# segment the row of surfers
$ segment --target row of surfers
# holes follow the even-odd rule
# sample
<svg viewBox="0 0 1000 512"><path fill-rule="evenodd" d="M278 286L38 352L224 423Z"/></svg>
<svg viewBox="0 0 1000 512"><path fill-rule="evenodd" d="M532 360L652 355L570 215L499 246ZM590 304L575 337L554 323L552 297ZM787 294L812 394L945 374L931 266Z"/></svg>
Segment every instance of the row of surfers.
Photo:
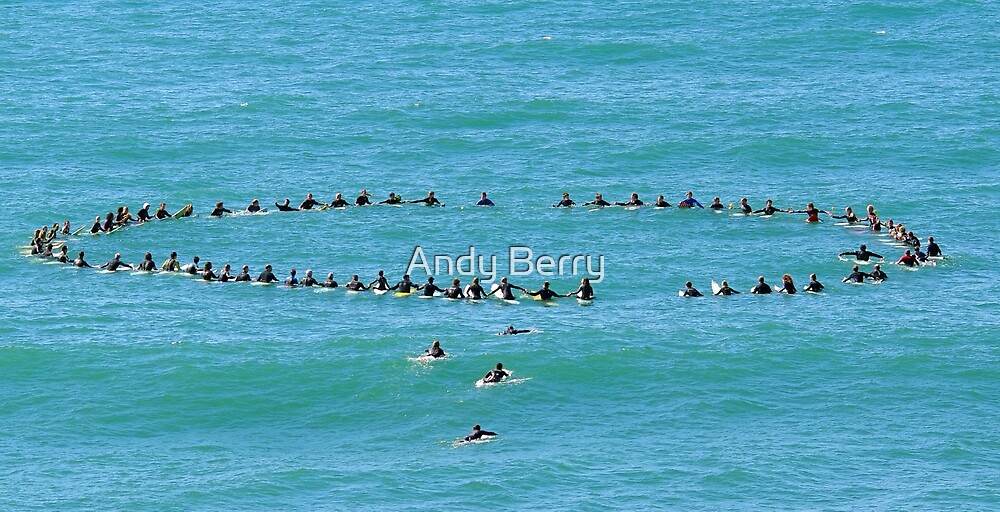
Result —
<svg viewBox="0 0 1000 512"><path fill-rule="evenodd" d="M478 277L474 277L469 285L463 288L459 278L453 278L451 286L444 288L436 286L434 276L429 276L426 283L418 284L411 280L409 274L404 274L401 280L391 286L381 269L376 279L367 284L359 280L357 273L343 287L350 291L394 291L405 294L418 292L425 296L434 296L438 294L450 299L465 299L480 300L494 295L504 300L515 300L513 291L518 290L528 295L546 301L561 297L575 296L582 300L594 300L594 291L589 278L583 278L578 288L573 292L561 294L551 289L549 281L545 281L540 289L532 290L509 283L506 277L501 278L500 283L488 291L483 288ZM199 257L195 256L190 264L181 265L175 251L158 267L148 251L141 262L135 265L123 262L120 253L116 253L112 259L96 268L109 271L131 270L143 272L175 272L198 276L204 281L233 282L253 282L269 284L282 282L274 273L272 265L267 264L255 280L251 276L249 266L243 265L239 274L233 275L231 265L227 264L217 273L210 260L202 265ZM304 278L299 279L296 269L292 268L283 283L290 287L313 287L336 288L341 286L334 278L334 273L328 273L325 281L320 281L315 278L312 270L306 270ZM66 245L60 246L58 254L53 254L50 243L46 252L38 256L53 258L57 261L83 268L95 268L86 261L84 251L80 251L76 259L70 259Z"/></svg>

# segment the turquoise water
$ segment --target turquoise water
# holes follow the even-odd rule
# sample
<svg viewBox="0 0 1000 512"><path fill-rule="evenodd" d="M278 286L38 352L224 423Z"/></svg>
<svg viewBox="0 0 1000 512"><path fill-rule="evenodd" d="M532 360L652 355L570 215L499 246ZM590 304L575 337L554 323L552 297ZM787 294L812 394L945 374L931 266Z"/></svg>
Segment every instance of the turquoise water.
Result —
<svg viewBox="0 0 1000 512"><path fill-rule="evenodd" d="M0 219L0 398L0 508L13 510L382 509L649 509L994 510L1000 481L1000 362L994 205L1000 195L999 9L992 3L916 1L784 6L753 2L482 3L412 2L249 6L220 0L208 3L8 3L0 8L0 175L6 212ZM46 265L18 253L34 228L66 219L79 226L123 203L134 210L146 202L196 205L197 217L68 240L95 265L119 251L131 262L150 250L159 263L171 252L258 270L270 262L282 279L292 267L371 281L380 268L397 280L418 244L429 254L506 256L511 245L529 246L536 254L605 256L605 275L592 306L431 301L271 287L207 284L172 275L105 274ZM745 195L756 208L772 197L779 207L876 208L940 243L950 259L915 272L887 268L891 279L877 287L841 285L849 266L834 256L863 242L894 260L901 250L862 230L802 223L802 216L736 217L704 211L551 209L561 195L681 199L688 189L706 205L716 194L727 204ZM253 199L353 196L363 187L381 200L392 190L411 200L435 189L447 208L375 208L211 219L207 215L216 200L240 208ZM789 272L801 287L813 271L828 287L824 295L679 299L675 293L687 279L706 292L714 278L746 291L760 274L773 283ZM472 384L499 360L524 382L485 388ZM453 447L475 422L501 435L489 444ZM451 357L428 365L409 361L437 338ZM509 323L541 332L513 337L493 335ZM575 288L580 275L550 278L557 292ZM483 189L500 205L493 209L471 208ZM511 280L535 289L545 277L534 275Z"/></svg>

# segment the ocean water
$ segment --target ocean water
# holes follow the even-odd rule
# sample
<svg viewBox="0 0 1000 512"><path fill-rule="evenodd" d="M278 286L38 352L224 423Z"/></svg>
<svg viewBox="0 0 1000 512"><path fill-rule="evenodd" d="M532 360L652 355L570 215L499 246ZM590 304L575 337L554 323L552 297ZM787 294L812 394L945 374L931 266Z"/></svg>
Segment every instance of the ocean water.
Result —
<svg viewBox="0 0 1000 512"><path fill-rule="evenodd" d="M529 509L590 510L995 510L1000 508L1000 351L995 203L1000 196L1000 9L994 2L918 1L904 2L482 2L458 1L307 3L170 2L8 2L0 7L0 175L5 213L0 217L0 510L48 510ZM447 301L202 282L175 275L107 274L47 264L19 253L35 228L68 219L78 227L120 205L163 202L172 210L193 202L197 216L66 241L95 265L119 252L130 262L150 251L158 263L170 253L259 270L269 262L283 279L290 268L371 281L379 269L397 281L419 246L428 256L495 255L504 275L511 246L529 247L535 255L604 257L593 305ZM803 216L745 217L699 210L552 209L564 191L580 202L601 191L611 201L662 194L674 204L690 189L701 202L773 199L779 208L867 206L940 243L949 259L914 273L886 265L890 279L877 287L840 284L850 267L835 255L864 243L893 261L902 251L863 229L803 222ZM238 210L251 200L354 197L362 187L381 200L391 191L413 200L434 189L447 207L374 208L210 218L216 200ZM773 283L789 272L801 288L814 271L828 287L823 295L680 299L675 293L689 279L704 292L724 278L746 293L760 274ZM560 293L575 289L581 276L535 273L510 280L535 290L547 278ZM500 360L519 383L477 389L473 383ZM454 447L475 422L501 434L490 443ZM450 357L430 364L411 361L437 338ZM539 331L517 337L494 334L510 324ZM482 190L498 207L474 208Z"/></svg>

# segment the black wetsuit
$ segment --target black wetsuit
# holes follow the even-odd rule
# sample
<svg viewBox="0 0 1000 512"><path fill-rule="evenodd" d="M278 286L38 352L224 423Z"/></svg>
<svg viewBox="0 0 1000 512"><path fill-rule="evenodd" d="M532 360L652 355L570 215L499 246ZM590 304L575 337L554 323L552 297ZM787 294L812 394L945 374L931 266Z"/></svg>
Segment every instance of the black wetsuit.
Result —
<svg viewBox="0 0 1000 512"><path fill-rule="evenodd" d="M593 289L590 284L580 285L580 287L575 294L579 299L585 300L589 300L593 299L594 295Z"/></svg>
<svg viewBox="0 0 1000 512"><path fill-rule="evenodd" d="M301 203L299 207L300 210L309 210L322 204L312 198L308 198Z"/></svg>
<svg viewBox="0 0 1000 512"><path fill-rule="evenodd" d="M257 277L257 282L268 283L280 281L273 273L272 271L266 270Z"/></svg>
<svg viewBox="0 0 1000 512"><path fill-rule="evenodd" d="M547 301L560 296L560 295L550 289L544 288L534 293L529 293L529 295L535 296L539 296L542 300Z"/></svg>
<svg viewBox="0 0 1000 512"><path fill-rule="evenodd" d="M783 287L778 291L788 294L793 294L797 293L797 291L793 283L783 283Z"/></svg>
<svg viewBox="0 0 1000 512"><path fill-rule="evenodd" d="M114 258L99 268L105 269L109 271L117 271L121 267L125 267L131 269L131 266L123 263L117 258Z"/></svg>
<svg viewBox="0 0 1000 512"><path fill-rule="evenodd" d="M425 356L429 356L435 358L445 357L446 353L439 347L432 347L425 350Z"/></svg>
<svg viewBox="0 0 1000 512"><path fill-rule="evenodd" d="M611 203L608 202L602 199L598 200L584 203L583 206L597 206L601 207L606 206L611 206ZM564 206L561 203L560 206Z"/></svg>
<svg viewBox="0 0 1000 512"><path fill-rule="evenodd" d="M242 272L236 276L235 281L238 282L247 282L251 281L251 277L248 272Z"/></svg>
<svg viewBox="0 0 1000 512"><path fill-rule="evenodd" d="M380 275L375 281L371 282L368 286L370 288L374 288L380 290L386 290L391 289L385 277Z"/></svg>
<svg viewBox="0 0 1000 512"><path fill-rule="evenodd" d="M486 436L494 436L498 435L494 432L487 431L480 429L476 429L471 432L464 439L466 442L478 440Z"/></svg>
<svg viewBox="0 0 1000 512"><path fill-rule="evenodd" d="M329 207L332 208L343 208L349 206L349 203L345 200L341 198L342 199L336 199L330 203Z"/></svg>
<svg viewBox="0 0 1000 512"><path fill-rule="evenodd" d="M499 382L510 375L506 370L493 369L488 372L483 378L483 382L492 383Z"/></svg>
<svg viewBox="0 0 1000 512"><path fill-rule="evenodd" d="M767 206L762 209L751 212L755 214L757 213L761 213L764 215L769 216L782 211L777 208L773 206Z"/></svg>
<svg viewBox="0 0 1000 512"><path fill-rule="evenodd" d="M247 212L254 213L261 211L261 206L260 208L259 204L255 204L251 203L246 209Z"/></svg>
<svg viewBox="0 0 1000 512"><path fill-rule="evenodd" d="M521 329L523 330L509 328L504 331L497 334L504 335L515 335L520 334L532 332L531 331L530 329Z"/></svg>
<svg viewBox="0 0 1000 512"><path fill-rule="evenodd" d="M763 283L759 283L752 288L751 293L754 294L769 294L773 291L770 285Z"/></svg>
<svg viewBox="0 0 1000 512"><path fill-rule="evenodd" d="M158 209L155 214L156 219L159 220L166 219L171 217L171 214L165 209Z"/></svg>
<svg viewBox="0 0 1000 512"><path fill-rule="evenodd" d="M143 260L138 266L137 270L142 271L154 271L156 268L156 263L151 260Z"/></svg>
<svg viewBox="0 0 1000 512"><path fill-rule="evenodd" d="M233 279L229 271L224 270L219 274L218 279L219 281L224 283L228 282Z"/></svg>
<svg viewBox="0 0 1000 512"><path fill-rule="evenodd" d="M202 272L201 276L203 280L207 281L211 281L219 278L217 277L220 277L216 274L210 269L207 269Z"/></svg>
<svg viewBox="0 0 1000 512"><path fill-rule="evenodd" d="M424 203L428 206L440 205L442 203L435 197L428 196L422 199L410 201L412 203Z"/></svg>
<svg viewBox="0 0 1000 512"><path fill-rule="evenodd" d="M470 285L467 294L467 298L477 300L482 299L486 292L482 286L477 283Z"/></svg>
<svg viewBox="0 0 1000 512"><path fill-rule="evenodd" d="M655 207L663 208L666 207L671 207L671 203L664 201L659 201L654 204Z"/></svg>
<svg viewBox="0 0 1000 512"><path fill-rule="evenodd" d="M105 220L101 228L103 231L108 232L114 229L116 226L113 220L109 219L108 219L106 220Z"/></svg>
<svg viewBox="0 0 1000 512"><path fill-rule="evenodd" d="M370 200L367 195L361 195L356 198L355 203L356 206L363 206L372 204Z"/></svg>
<svg viewBox="0 0 1000 512"><path fill-rule="evenodd" d="M564 199L552 206L557 207L569 207L577 204L573 200L569 199Z"/></svg>
<svg viewBox="0 0 1000 512"><path fill-rule="evenodd" d="M880 270L875 270L870 274L869 275L871 278L876 280L881 281L887 280L888 276L885 272L879 269Z"/></svg>
<svg viewBox="0 0 1000 512"><path fill-rule="evenodd" d="M202 270L198 268L196 263L192 262L188 267L186 271L186 273L190 274L191 275L197 275L197 273Z"/></svg>
<svg viewBox="0 0 1000 512"><path fill-rule="evenodd" d="M684 297L700 297L704 295L696 289L692 287L693 288L686 288L684 291Z"/></svg>
<svg viewBox="0 0 1000 512"><path fill-rule="evenodd" d="M729 296L734 294L738 294L742 293L728 286L726 286L722 288L714 295L718 295Z"/></svg>
<svg viewBox="0 0 1000 512"><path fill-rule="evenodd" d="M434 292L445 292L445 290L440 288L432 283L427 283L420 287L423 296L434 296Z"/></svg>
<svg viewBox="0 0 1000 512"><path fill-rule="evenodd" d="M153 218L149 213L147 208L143 208L137 212L137 217L139 222L145 222Z"/></svg>
<svg viewBox="0 0 1000 512"><path fill-rule="evenodd" d="M400 281L390 289L394 290L398 290L402 293L410 293L418 286L409 279L405 279Z"/></svg>
<svg viewBox="0 0 1000 512"><path fill-rule="evenodd" d="M210 216L221 216L226 213L233 213L232 211L223 207L217 207L211 212Z"/></svg>
<svg viewBox="0 0 1000 512"><path fill-rule="evenodd" d="M712 203L709 207L710 209L717 210L721 210L725 209L725 206L721 203Z"/></svg>
<svg viewBox="0 0 1000 512"><path fill-rule="evenodd" d="M352 291L363 291L367 289L364 284L357 280L353 280L345 284L345 288Z"/></svg>
<svg viewBox="0 0 1000 512"><path fill-rule="evenodd" d="M515 297L513 296L512 289L521 289L520 287L516 287L508 283L501 283L497 286L499 287L497 291L499 292L500 296L503 300L515 300Z"/></svg>
<svg viewBox="0 0 1000 512"><path fill-rule="evenodd" d="M745 204L740 204L739 208L744 214L749 215L753 213L753 210L751 206L747 203Z"/></svg>
<svg viewBox="0 0 1000 512"><path fill-rule="evenodd" d="M315 278L310 276L307 276L301 280L301 285L306 287L317 286L319 285L319 283Z"/></svg>
<svg viewBox="0 0 1000 512"><path fill-rule="evenodd" d="M865 278L874 278L871 274L859 271L854 271L848 276L843 279L843 282L863 283Z"/></svg>
<svg viewBox="0 0 1000 512"><path fill-rule="evenodd" d="M377 204L385 204L394 205L401 204L402 200L399 196L395 196L395 197L390 198L380 202Z"/></svg>
<svg viewBox="0 0 1000 512"><path fill-rule="evenodd" d="M278 209L278 210L283 212L298 211L298 209L293 207L275 202L274 204Z"/></svg>
<svg viewBox="0 0 1000 512"><path fill-rule="evenodd" d="M857 261L869 261L872 256L877 258L884 259L882 255L866 250L850 251L841 253L837 256L844 256L853 255Z"/></svg>
<svg viewBox="0 0 1000 512"><path fill-rule="evenodd" d="M927 247L927 256L932 257L938 257L942 256L942 252L938 244L934 242L930 242Z"/></svg>
<svg viewBox="0 0 1000 512"><path fill-rule="evenodd" d="M63 263L68 263L72 260L69 260L67 254L63 251L56 259L58 262Z"/></svg>
<svg viewBox="0 0 1000 512"><path fill-rule="evenodd" d="M810 281L804 289L804 291L811 292L819 292L823 290L824 286L820 282L816 281Z"/></svg>
<svg viewBox="0 0 1000 512"><path fill-rule="evenodd" d="M336 280L331 279L326 280L321 286L328 288L335 288L339 286L339 285Z"/></svg>
<svg viewBox="0 0 1000 512"><path fill-rule="evenodd" d="M95 221L90 230L90 234L95 234L100 232L102 231L101 222L99 221Z"/></svg>
<svg viewBox="0 0 1000 512"><path fill-rule="evenodd" d="M76 258L78 259L73 260L73 265L77 267L86 268L91 268L91 265L81 258Z"/></svg>
<svg viewBox="0 0 1000 512"><path fill-rule="evenodd" d="M461 286L451 286L444 290L444 297L452 299L465 298Z"/></svg>
<svg viewBox="0 0 1000 512"><path fill-rule="evenodd" d="M853 214L840 216L834 215L829 215L834 219L842 219L847 221L847 222L852 224L862 222L856 215L852 213Z"/></svg>

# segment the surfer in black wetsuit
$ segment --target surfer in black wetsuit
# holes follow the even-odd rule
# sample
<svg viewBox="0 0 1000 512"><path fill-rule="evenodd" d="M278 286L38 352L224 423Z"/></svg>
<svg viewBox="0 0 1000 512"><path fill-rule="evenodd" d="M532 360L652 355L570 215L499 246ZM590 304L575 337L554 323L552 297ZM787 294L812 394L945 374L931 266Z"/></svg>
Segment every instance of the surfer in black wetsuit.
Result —
<svg viewBox="0 0 1000 512"><path fill-rule="evenodd" d="M101 227L101 231L105 232L109 232L117 227L114 220L114 212L109 212L106 216L105 220Z"/></svg>
<svg viewBox="0 0 1000 512"><path fill-rule="evenodd" d="M818 280L816 274L814 273L809 276L810 282L804 287L804 291L817 293L822 291L824 287Z"/></svg>
<svg viewBox="0 0 1000 512"><path fill-rule="evenodd" d="M495 204L492 200L487 197L487 193L484 191L482 191L480 200L476 204L476 206L495 206Z"/></svg>
<svg viewBox="0 0 1000 512"><path fill-rule="evenodd" d="M738 209L746 215L751 215L753 212L753 208L749 205L746 197L741 197Z"/></svg>
<svg viewBox="0 0 1000 512"><path fill-rule="evenodd" d="M143 223L153 219L153 217L149 211L150 205L148 202L143 204L141 209L137 213L137 218L138 222Z"/></svg>
<svg viewBox="0 0 1000 512"><path fill-rule="evenodd" d="M499 294L499 297L505 300L516 300L511 290L516 289L526 292L524 288L508 283L507 277L503 277L496 289L486 294L486 296L494 294Z"/></svg>
<svg viewBox="0 0 1000 512"><path fill-rule="evenodd" d="M180 271L180 265L177 259L177 253L174 251L167 260L164 261L160 268L161 270L171 272L175 272Z"/></svg>
<svg viewBox="0 0 1000 512"><path fill-rule="evenodd" d="M792 278L789 273L782 276L782 287L776 291L780 293L791 294L795 294L797 291Z"/></svg>
<svg viewBox="0 0 1000 512"><path fill-rule="evenodd" d="M378 270L378 276L375 280L368 284L368 288L371 288L379 290L390 290L387 280L384 276L384 270Z"/></svg>
<svg viewBox="0 0 1000 512"><path fill-rule="evenodd" d="M554 298L564 296L557 293L550 289L550 284L548 280L543 283L543 288L534 292L530 291L525 291L528 295L540 297L542 301L549 301Z"/></svg>
<svg viewBox="0 0 1000 512"><path fill-rule="evenodd" d="M251 277L249 273L249 268L247 265L243 265L240 273L236 276L235 281L238 282L251 282Z"/></svg>
<svg viewBox="0 0 1000 512"><path fill-rule="evenodd" d="M299 210L310 210L318 206L322 206L322 204L315 200L312 193L308 193L305 199L299 206Z"/></svg>
<svg viewBox="0 0 1000 512"><path fill-rule="evenodd" d="M830 213L830 217L834 219L839 219L846 220L850 224L860 223L861 221L855 214L850 206L846 206L844 215L839 216L831 214Z"/></svg>
<svg viewBox="0 0 1000 512"><path fill-rule="evenodd" d="M246 212L252 213L256 213L261 211L262 210L259 203L259 200L255 198L246 208Z"/></svg>
<svg viewBox="0 0 1000 512"><path fill-rule="evenodd" d="M350 204L345 200L344 200L341 193L337 193L334 200L329 204L329 208L346 208Z"/></svg>
<svg viewBox="0 0 1000 512"><path fill-rule="evenodd" d="M884 257L881 255L867 250L866 244L861 244L858 251L849 251L838 254L838 257L853 255L857 261L869 261L871 257L875 257L884 260Z"/></svg>
<svg viewBox="0 0 1000 512"><path fill-rule="evenodd" d="M218 201L215 207L209 216L217 217L221 216L226 213L233 213L230 209L225 208L222 201Z"/></svg>
<svg viewBox="0 0 1000 512"><path fill-rule="evenodd" d="M495 368L489 371L481 380L485 383L497 383L510 376L510 372L504 370L501 362L498 362Z"/></svg>
<svg viewBox="0 0 1000 512"><path fill-rule="evenodd" d="M220 277L212 271L212 264L209 260L208 262L206 262L202 271L201 276L204 281L209 281L216 280Z"/></svg>
<svg viewBox="0 0 1000 512"><path fill-rule="evenodd" d="M224 267L223 270L219 273L218 278L219 281L225 283L233 280L233 276L231 274L231 265L227 263Z"/></svg>
<svg viewBox="0 0 1000 512"><path fill-rule="evenodd" d="M750 292L752 294L769 294L773 291L770 285L766 284L764 276L759 276L758 280L758 284L753 287Z"/></svg>
<svg viewBox="0 0 1000 512"><path fill-rule="evenodd" d="M301 286L307 287L318 286L319 282L313 277L313 273L311 269L307 269L305 277L301 281Z"/></svg>
<svg viewBox="0 0 1000 512"><path fill-rule="evenodd" d="M75 267L86 268L93 268L85 261L84 256L85 255L84 251L79 251L77 259L73 260L73 264Z"/></svg>
<svg viewBox="0 0 1000 512"><path fill-rule="evenodd" d="M881 270L881 266L875 263L873 271L870 275L871 278L875 280L880 282L888 279L888 275L883 271Z"/></svg>
<svg viewBox="0 0 1000 512"><path fill-rule="evenodd" d="M692 281L685 282L685 289L683 292L683 297L700 297L704 295L693 287Z"/></svg>
<svg viewBox="0 0 1000 512"><path fill-rule="evenodd" d="M465 298L460 282L460 278L454 278L451 286L444 290L444 297L451 299L456 299Z"/></svg>
<svg viewBox="0 0 1000 512"><path fill-rule="evenodd" d="M60 249L60 254L56 258L57 261L61 263L68 263L71 261L68 257L68 247L64 244Z"/></svg>
<svg viewBox="0 0 1000 512"><path fill-rule="evenodd" d="M274 275L272 269L272 265L266 263L264 271L260 273L257 279L257 282L264 283L268 283L277 282L278 278Z"/></svg>
<svg viewBox="0 0 1000 512"><path fill-rule="evenodd" d="M393 290L398 290L399 293L412 293L412 291L419 288L419 286L412 282L410 278L409 274L404 274L403 278L395 285L388 289Z"/></svg>
<svg viewBox="0 0 1000 512"><path fill-rule="evenodd" d="M198 256L194 256L191 264L184 266L187 268L182 268L187 274L195 275L201 270L198 266L200 259Z"/></svg>
<svg viewBox="0 0 1000 512"><path fill-rule="evenodd" d="M356 198L355 203L356 206L364 206L372 204L369 198L368 193L366 189L362 189L358 197Z"/></svg>
<svg viewBox="0 0 1000 512"><path fill-rule="evenodd" d="M117 271L118 269L123 267L131 270L134 268L130 265L120 261L121 255L120 253L116 253L112 259L106 263L100 266L100 268L110 271Z"/></svg>
<svg viewBox="0 0 1000 512"><path fill-rule="evenodd" d="M364 283L360 282L357 274L351 276L352 277L350 281L343 286L350 291L359 291L357 292L368 290Z"/></svg>
<svg viewBox="0 0 1000 512"><path fill-rule="evenodd" d="M155 214L155 219L160 220L171 218L171 214L167 211L165 202L161 202Z"/></svg>
<svg viewBox="0 0 1000 512"><path fill-rule="evenodd" d="M89 231L90 234L96 234L102 232L102 225L100 216L96 216L93 224Z"/></svg>
<svg viewBox="0 0 1000 512"><path fill-rule="evenodd" d="M760 213L766 216L774 215L776 213L781 213L782 211L773 206L773 203L771 199L767 199L765 203L765 207L761 209L753 211L752 213L756 214Z"/></svg>
<svg viewBox="0 0 1000 512"><path fill-rule="evenodd" d="M430 276L427 281L424 285L416 286L415 289L423 292L422 295L425 296L434 296L435 292L444 292L444 289L440 288L434 284L434 277Z"/></svg>
<svg viewBox="0 0 1000 512"><path fill-rule="evenodd" d="M593 300L594 296L594 292L592 287L589 278L582 278L581 283L577 290L573 292L568 293L565 297L573 296L575 295L578 299L585 300Z"/></svg>
<svg viewBox="0 0 1000 512"><path fill-rule="evenodd" d="M616 202L615 204L619 206L642 206L646 204L639 199L638 193L632 193L629 200L625 202Z"/></svg>
<svg viewBox="0 0 1000 512"><path fill-rule="evenodd" d="M464 441L467 442L479 440L485 437L494 437L498 434L490 431L482 430L480 425L476 424L473 428L469 435L464 438Z"/></svg>
<svg viewBox="0 0 1000 512"><path fill-rule="evenodd" d="M70 226L70 221L66 220L63 225L62 230L61 228L60 234L67 235L68 235L72 234Z"/></svg>
<svg viewBox="0 0 1000 512"><path fill-rule="evenodd" d="M150 252L147 252L144 257L143 261L138 265L136 270L140 271L151 272L156 271L156 265Z"/></svg>
<svg viewBox="0 0 1000 512"><path fill-rule="evenodd" d="M870 274L860 271L858 265L854 265L852 268L852 273L846 277L841 280L845 283L851 282L856 283L863 283L865 278L872 278L874 277Z"/></svg>
<svg viewBox="0 0 1000 512"><path fill-rule="evenodd" d="M273 204L279 209L277 210L283 212L298 211L298 209L290 206L290 199L286 198L283 203L279 204L277 201Z"/></svg>
<svg viewBox="0 0 1000 512"><path fill-rule="evenodd" d="M429 191L427 197L422 199L406 201L408 203L423 203L429 206L436 206L434 205L445 206L435 196L433 191Z"/></svg>
<svg viewBox="0 0 1000 512"><path fill-rule="evenodd" d="M718 295L729 296L735 294L739 294L742 293L738 291L729 286L728 282L726 280L722 280L720 289L713 295Z"/></svg>
<svg viewBox="0 0 1000 512"><path fill-rule="evenodd" d="M713 201L708 208L719 211L725 209L725 205L722 204L721 201L720 197L714 197Z"/></svg>
<svg viewBox="0 0 1000 512"><path fill-rule="evenodd" d="M434 358L441 358L446 356L445 351L440 347L440 343L438 340L434 340L430 348L426 349L423 355L428 356Z"/></svg>
<svg viewBox="0 0 1000 512"><path fill-rule="evenodd" d="M554 207L570 207L576 204L570 197L570 193L564 193L561 200L557 203L552 206Z"/></svg>
<svg viewBox="0 0 1000 512"><path fill-rule="evenodd" d="M654 202L654 206L658 208L662 208L671 207L670 203L666 201L663 195L659 195L655 203Z"/></svg>
<svg viewBox="0 0 1000 512"><path fill-rule="evenodd" d="M292 287L296 286L300 283L296 276L296 269L292 268L291 267L289 275L284 282L285 286Z"/></svg>
<svg viewBox="0 0 1000 512"><path fill-rule="evenodd" d="M481 286L480 281L478 277L474 277L471 282L466 293L466 297L470 299L475 300L483 299L486 295L485 289Z"/></svg>
<svg viewBox="0 0 1000 512"><path fill-rule="evenodd" d="M328 288L336 288L340 285L334 279L334 275L331 271L327 276L327 280L322 284L323 287Z"/></svg>
<svg viewBox="0 0 1000 512"><path fill-rule="evenodd" d="M935 243L933 235L932 237L928 237L928 243L926 252L928 257L942 257L943 254L939 246Z"/></svg>
<svg viewBox="0 0 1000 512"><path fill-rule="evenodd" d="M598 207L611 206L611 203L604 200L601 193L597 193L594 200L589 202L585 202L582 206L594 206ZM569 195L564 195L564 201L567 196Z"/></svg>
<svg viewBox="0 0 1000 512"><path fill-rule="evenodd" d="M532 331L529 329L515 329L514 325L510 325L503 331L496 334L501 335L514 335L528 333Z"/></svg>
<svg viewBox="0 0 1000 512"><path fill-rule="evenodd" d="M398 205L402 203L401 198L397 196L394 192L390 192L389 197L385 200L379 202L376 204L381 204Z"/></svg>

